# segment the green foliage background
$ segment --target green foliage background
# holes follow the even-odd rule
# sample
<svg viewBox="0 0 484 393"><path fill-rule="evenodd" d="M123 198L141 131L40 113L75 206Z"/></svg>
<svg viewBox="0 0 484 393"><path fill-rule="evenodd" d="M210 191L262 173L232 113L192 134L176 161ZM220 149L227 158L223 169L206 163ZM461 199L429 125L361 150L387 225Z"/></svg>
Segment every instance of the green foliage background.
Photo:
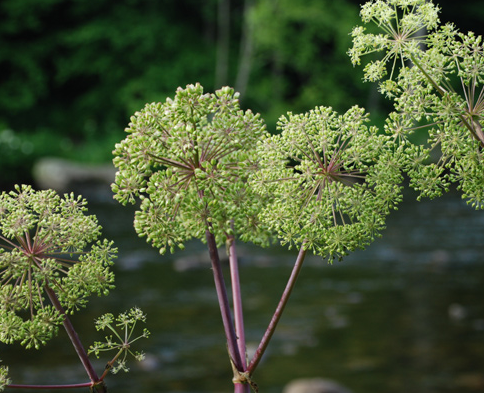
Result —
<svg viewBox="0 0 484 393"><path fill-rule="evenodd" d="M78 161L93 162L110 161L114 143L122 139L130 115L144 106L146 102L163 101L175 91L178 86L199 82L207 89L230 85L243 92L242 106L261 113L272 131L279 116L290 110L296 113L309 110L317 105L330 105L338 111L344 111L356 103L373 111L382 104L372 85L360 84L362 72L353 68L345 53L350 45L349 33L358 20L359 1L303 0L205 0L98 0L93 2L81 0L0 0L0 143L0 185L4 186L13 182L30 181L30 170L34 160L46 155L68 157ZM477 34L484 12L477 1L455 2L448 0L441 2L443 11L464 30L474 27ZM228 23L228 35L220 31L220 21ZM220 62L225 62L227 73L218 73ZM230 4L224 13L219 7L222 3ZM241 82L244 71L248 74L247 83Z"/></svg>

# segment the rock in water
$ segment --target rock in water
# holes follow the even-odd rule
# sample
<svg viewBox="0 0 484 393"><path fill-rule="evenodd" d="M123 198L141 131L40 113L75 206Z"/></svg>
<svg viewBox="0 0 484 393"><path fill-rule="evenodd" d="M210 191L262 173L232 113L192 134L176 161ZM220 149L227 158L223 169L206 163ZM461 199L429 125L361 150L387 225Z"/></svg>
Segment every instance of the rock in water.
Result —
<svg viewBox="0 0 484 393"><path fill-rule="evenodd" d="M50 157L46 157L39 160L33 167L33 174L35 182L40 189L53 189L59 192L65 192L71 190L71 188L81 185L109 185L114 181L116 170L113 165L109 164L103 165L93 165L77 163L63 159Z"/></svg>
<svg viewBox="0 0 484 393"><path fill-rule="evenodd" d="M310 378L306 379L297 379L287 384L283 390L283 393L351 393L351 391L344 387L333 381L320 378Z"/></svg>

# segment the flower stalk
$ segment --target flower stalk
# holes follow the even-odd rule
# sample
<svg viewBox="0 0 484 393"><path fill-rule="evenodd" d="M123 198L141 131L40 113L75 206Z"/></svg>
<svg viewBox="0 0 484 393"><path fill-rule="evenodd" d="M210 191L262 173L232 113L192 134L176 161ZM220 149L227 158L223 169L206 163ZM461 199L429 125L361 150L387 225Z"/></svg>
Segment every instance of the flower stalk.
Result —
<svg viewBox="0 0 484 393"><path fill-rule="evenodd" d="M246 349L246 345L244 321L242 301L242 297L238 264L238 259L236 250L235 239L233 236L229 236L227 242L227 250L229 258L233 304L235 329L237 337L237 343L242 362L241 366L242 366L241 370L236 371L247 372ZM234 382L234 393L248 393L250 390L250 386L246 383Z"/></svg>
<svg viewBox="0 0 484 393"><path fill-rule="evenodd" d="M244 365L238 345L237 338L232 317L225 283L214 235L207 228L206 233L206 237L208 249L212 265L215 286L223 323L225 334L226 336L229 355L237 370L244 370Z"/></svg>
<svg viewBox="0 0 484 393"><path fill-rule="evenodd" d="M246 344L243 312L242 297L239 273L238 260L235 242L235 237L230 237L227 241L231 281L233 304L235 327L239 352L242 358L242 371L246 371L247 367L247 363L244 359L246 355Z"/></svg>
<svg viewBox="0 0 484 393"><path fill-rule="evenodd" d="M480 125L478 121L473 121L471 126L467 120L462 114L458 114L459 119L461 120L464 125L469 131L474 139L478 141L481 147L484 148L484 136ZM439 94L443 97L447 92L444 88L439 85L424 68L413 54L409 56L412 62L422 73L427 79L432 86L436 89Z"/></svg>
<svg viewBox="0 0 484 393"><path fill-rule="evenodd" d="M300 248L299 252L290 276L279 302L266 331L248 367L249 374L252 375L259 364L277 327L294 287L302 267L306 255L306 251L303 244Z"/></svg>
<svg viewBox="0 0 484 393"><path fill-rule="evenodd" d="M86 351L80 340L78 335L54 291L50 287L47 282L45 286L45 291L54 307L63 317L63 325L74 348L83 366L91 381L91 386L95 387L96 391L100 393L105 393L106 391L104 384L99 384L100 380L89 359Z"/></svg>

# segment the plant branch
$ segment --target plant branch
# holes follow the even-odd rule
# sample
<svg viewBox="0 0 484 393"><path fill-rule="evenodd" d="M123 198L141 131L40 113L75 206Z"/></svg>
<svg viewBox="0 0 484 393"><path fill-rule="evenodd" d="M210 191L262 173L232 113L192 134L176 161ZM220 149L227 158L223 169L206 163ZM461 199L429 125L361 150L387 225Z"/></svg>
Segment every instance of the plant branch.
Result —
<svg viewBox="0 0 484 393"><path fill-rule="evenodd" d="M118 359L123 352L123 350L121 350L117 352L117 353L110 362L109 360L106 365L103 373L99 379L99 381L103 381L104 379L112 368L117 359Z"/></svg>
<svg viewBox="0 0 484 393"><path fill-rule="evenodd" d="M244 326L242 300L238 264L238 258L237 256L234 236L228 238L227 243L227 250L229 258L230 269L233 301L235 326L238 349L241 356L243 371L247 371L246 350L245 330ZM250 393L250 386L247 384L234 382L234 393Z"/></svg>
<svg viewBox="0 0 484 393"><path fill-rule="evenodd" d="M235 326L239 351L242 359L246 353L246 347L245 332L243 314L242 299L240 282L238 264L238 259L236 251L235 240L232 236L227 241L228 252L230 268L233 303ZM243 360L243 371L246 371L247 363Z"/></svg>
<svg viewBox="0 0 484 393"><path fill-rule="evenodd" d="M252 375L259 363L272 337L293 289L296 281L301 269L306 253L304 241L300 249L294 266L281 298L265 333L249 365L247 370L250 375Z"/></svg>
<svg viewBox="0 0 484 393"><path fill-rule="evenodd" d="M206 238L213 271L215 285L225 332L229 354L236 368L241 371L244 369L240 352L237 345L237 338L233 322L228 299L219 256L214 235L210 231L207 227L206 232Z"/></svg>
<svg viewBox="0 0 484 393"><path fill-rule="evenodd" d="M474 139L476 139L480 144L483 149L484 147L484 140L482 136L482 129L479 124L474 121L473 122L477 129L477 132L472 126L465 118L461 113L458 116L464 125L470 132ZM421 65L417 59L413 55L409 55L411 60L424 75L435 89L438 91L441 96L443 96L448 92L437 84L434 80L425 70Z"/></svg>
<svg viewBox="0 0 484 393"><path fill-rule="evenodd" d="M80 340L78 335L60 302L57 296L50 286L46 283L45 290L53 306L63 317L63 324L66 331L73 346L91 381L90 386L95 386L99 393L107 393L104 384L99 384L99 378L96 373Z"/></svg>
<svg viewBox="0 0 484 393"><path fill-rule="evenodd" d="M246 384L239 383L235 383L234 386L234 393L250 393L250 385Z"/></svg>
<svg viewBox="0 0 484 393"><path fill-rule="evenodd" d="M47 390L47 389L51 390L56 389L71 389L88 387L92 387L94 383L90 382L86 382L88 383L71 384L59 385L30 385L12 384L6 385L6 388L30 389L42 389Z"/></svg>

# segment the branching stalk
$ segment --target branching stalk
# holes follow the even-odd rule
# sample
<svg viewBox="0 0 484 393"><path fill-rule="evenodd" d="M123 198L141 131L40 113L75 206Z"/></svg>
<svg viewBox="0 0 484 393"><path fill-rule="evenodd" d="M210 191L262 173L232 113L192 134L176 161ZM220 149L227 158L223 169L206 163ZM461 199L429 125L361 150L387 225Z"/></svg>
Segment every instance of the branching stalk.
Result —
<svg viewBox="0 0 484 393"><path fill-rule="evenodd" d="M304 261L306 253L304 242L301 247L294 266L281 298L265 333L248 367L249 374L252 375L259 363L273 335L294 287Z"/></svg>
<svg viewBox="0 0 484 393"><path fill-rule="evenodd" d="M240 355L244 358L246 353L246 348L245 331L243 313L242 298L239 274L237 253L236 252L235 240L233 237L228 240L228 247L231 281L233 301L234 317L237 340L238 347ZM246 371L247 367L247 362L242 359L242 363L243 367L242 371Z"/></svg>
<svg viewBox="0 0 484 393"><path fill-rule="evenodd" d="M244 368L240 352L237 343L237 338L233 321L230 308L224 279L219 256L214 235L213 235L207 227L206 234L206 238L213 271L215 285L225 332L229 354L238 371L242 371Z"/></svg>
<svg viewBox="0 0 484 393"><path fill-rule="evenodd" d="M46 283L45 290L53 306L63 317L63 324L66 331L73 346L91 381L90 386L94 386L97 390L98 393L107 393L104 384L99 384L99 378L96 373L80 340L79 337L65 311L53 290Z"/></svg>
<svg viewBox="0 0 484 393"><path fill-rule="evenodd" d="M73 384L59 385L28 385L14 384L10 384L6 386L7 388L18 389L30 389L45 390L68 389L74 389L87 387L91 387L94 385L90 382L86 383Z"/></svg>
<svg viewBox="0 0 484 393"><path fill-rule="evenodd" d="M248 384L236 383L234 385L234 393L250 393L250 387Z"/></svg>
<svg viewBox="0 0 484 393"><path fill-rule="evenodd" d="M483 149L484 147L484 139L481 138L482 130L479 124L477 123L477 132L472 126L465 118L461 113L458 116L464 125L470 132L474 139L476 139L480 144ZM447 91L437 84L434 80L425 70L421 65L414 55L410 55L411 60L424 75L435 89L436 89L441 96L444 96Z"/></svg>
<svg viewBox="0 0 484 393"><path fill-rule="evenodd" d="M243 315L242 298L239 274L237 253L236 252L235 239L232 237L227 240L227 245L229 257L233 301L234 317L238 349L241 356L243 371L247 371L246 350L245 329ZM250 387L248 384L234 383L234 393L250 393Z"/></svg>

